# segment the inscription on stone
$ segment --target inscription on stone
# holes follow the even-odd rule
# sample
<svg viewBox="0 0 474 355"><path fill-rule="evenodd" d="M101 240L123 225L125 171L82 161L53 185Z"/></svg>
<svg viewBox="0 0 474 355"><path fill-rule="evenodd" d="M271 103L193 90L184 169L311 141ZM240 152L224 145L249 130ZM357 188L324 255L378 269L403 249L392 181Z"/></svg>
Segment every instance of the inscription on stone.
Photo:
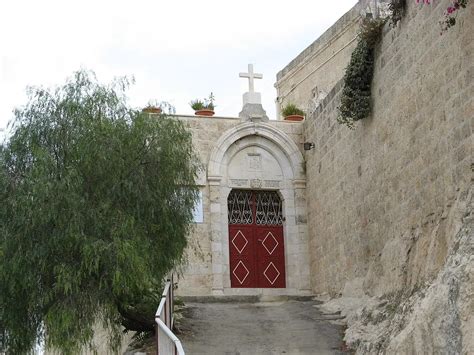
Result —
<svg viewBox="0 0 474 355"><path fill-rule="evenodd" d="M249 185L249 183L248 179L230 179L231 185L237 187L245 187Z"/></svg>
<svg viewBox="0 0 474 355"><path fill-rule="evenodd" d="M262 168L262 164L261 155L259 154L249 153L248 156L248 164L249 170L261 170Z"/></svg>
<svg viewBox="0 0 474 355"><path fill-rule="evenodd" d="M264 180L264 186L270 188L279 188L280 186L280 181L278 180Z"/></svg>
<svg viewBox="0 0 474 355"><path fill-rule="evenodd" d="M253 188L261 188L262 186L262 180L258 179L251 179L250 182L250 186Z"/></svg>

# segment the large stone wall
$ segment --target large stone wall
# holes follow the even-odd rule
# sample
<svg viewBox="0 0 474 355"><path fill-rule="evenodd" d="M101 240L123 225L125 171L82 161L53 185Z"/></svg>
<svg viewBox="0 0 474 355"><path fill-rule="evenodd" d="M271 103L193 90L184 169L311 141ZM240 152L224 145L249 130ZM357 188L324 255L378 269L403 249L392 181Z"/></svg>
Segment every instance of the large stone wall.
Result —
<svg viewBox="0 0 474 355"><path fill-rule="evenodd" d="M407 15L396 29L392 29L387 25L376 54L376 66L372 92L373 98L373 116L359 122L353 131L336 123L342 81L336 85L314 115L305 121L305 140L315 142L317 148L306 153L307 166L309 227L312 255L313 290L317 293L328 292L333 295L343 292L345 284L359 278L368 294L383 294L414 286L433 277L443 265L451 239L459 228L459 222L449 218L456 200L472 185L473 131L473 80L474 66L473 55L474 7L470 6L459 14L456 26L441 36L438 22L448 1L436 2L434 6L419 7L410 1Z"/></svg>
<svg viewBox="0 0 474 355"><path fill-rule="evenodd" d="M346 340L361 353L377 353L384 348L391 353L470 353L474 351L472 336L474 329L474 250L473 212L474 102L474 6L470 5L458 13L457 24L441 36L439 22L450 1L435 1L434 6L422 6L408 0L408 13L396 28L385 27L382 40L376 51L376 66L372 89L373 115L356 123L354 131L336 122L343 80L334 87L314 114L306 119L304 139L316 143L316 149L306 152L307 172L308 229L310 238L312 288L315 294L350 297L381 297L389 300L388 304L371 312L367 302L362 303L366 308L350 317Z"/></svg>

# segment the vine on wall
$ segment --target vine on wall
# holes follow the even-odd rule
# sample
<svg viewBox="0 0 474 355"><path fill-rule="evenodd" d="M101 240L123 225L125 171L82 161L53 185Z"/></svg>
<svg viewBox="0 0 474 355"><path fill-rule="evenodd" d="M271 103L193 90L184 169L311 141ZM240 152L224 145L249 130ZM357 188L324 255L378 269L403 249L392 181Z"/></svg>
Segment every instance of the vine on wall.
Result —
<svg viewBox="0 0 474 355"><path fill-rule="evenodd" d="M351 56L350 62L346 69L344 77L344 83L341 100L341 105L338 107L339 115L337 119L340 124L344 124L352 129L355 121L360 120L369 116L371 112L371 84L373 76L374 66L374 53L376 45L381 36L382 28L387 20L394 28L403 17L406 10L406 0L391 0L388 5L389 14L386 18L380 19L373 19L369 18L363 19L357 45ZM469 0L452 0L452 4L447 8L444 14L444 19L440 22L443 33L456 24L456 17L460 9L466 8ZM430 4L432 0L416 0L417 3Z"/></svg>
<svg viewBox="0 0 474 355"><path fill-rule="evenodd" d="M402 19L405 14L406 8L406 0L393 0L389 3L388 7L390 14L390 23L392 27L395 27L400 20Z"/></svg>
<svg viewBox="0 0 474 355"><path fill-rule="evenodd" d="M456 24L456 19L458 12L461 8L466 8L467 4L468 4L468 0L454 0L450 6L445 10L444 14L444 18L441 22L440 20L441 30L441 34Z"/></svg>
<svg viewBox="0 0 474 355"><path fill-rule="evenodd" d="M406 6L406 0L391 0L388 5L388 16L385 18L374 19L368 18L362 20L361 29L358 38L358 42L344 75L344 84L339 111L338 122L347 126L352 129L355 121L360 120L369 116L371 112L371 85L374 69L374 55L375 47L381 36L382 28L388 20L393 28L405 16Z"/></svg>
<svg viewBox="0 0 474 355"><path fill-rule="evenodd" d="M339 107L339 115L337 119L340 124L344 124L352 129L355 121L362 119L370 115L371 109L371 85L374 68L374 53L375 47L380 37L382 28L385 22L385 19L370 19L366 18L362 22L357 45L351 56L350 62L345 72L344 79L344 86L342 91L341 104Z"/></svg>

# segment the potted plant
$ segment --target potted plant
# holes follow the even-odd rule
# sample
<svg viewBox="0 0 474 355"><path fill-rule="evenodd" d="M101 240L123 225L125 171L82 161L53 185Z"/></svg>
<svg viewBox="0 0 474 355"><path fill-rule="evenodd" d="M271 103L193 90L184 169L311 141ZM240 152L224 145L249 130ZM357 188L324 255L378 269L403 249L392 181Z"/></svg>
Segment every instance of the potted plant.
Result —
<svg viewBox="0 0 474 355"><path fill-rule="evenodd" d="M282 113L283 116L285 121L302 121L304 118L304 112L295 105L290 103L283 108Z"/></svg>
<svg viewBox="0 0 474 355"><path fill-rule="evenodd" d="M156 101L154 101L150 100L147 105L147 106L142 109L142 112L152 114L161 114L162 110L161 104Z"/></svg>
<svg viewBox="0 0 474 355"><path fill-rule="evenodd" d="M195 115L202 116L212 116L215 114L214 109L215 108L214 101L214 96L212 92L211 92L208 98L203 100L197 99L190 102L190 106L195 110Z"/></svg>

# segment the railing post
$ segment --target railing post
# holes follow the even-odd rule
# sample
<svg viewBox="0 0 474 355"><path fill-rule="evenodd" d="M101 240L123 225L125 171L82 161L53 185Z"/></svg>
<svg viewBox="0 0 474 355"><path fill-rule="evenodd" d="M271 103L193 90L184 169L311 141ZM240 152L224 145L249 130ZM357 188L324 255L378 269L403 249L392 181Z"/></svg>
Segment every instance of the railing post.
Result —
<svg viewBox="0 0 474 355"><path fill-rule="evenodd" d="M157 325L155 321L156 342L156 355L159 355L159 328L158 323Z"/></svg>
<svg viewBox="0 0 474 355"><path fill-rule="evenodd" d="M165 351L171 351L171 345L174 349L170 354L179 355L184 355L184 350L180 341L172 332L173 324L174 302L174 291L173 276L172 273L167 281L157 310L155 314L156 340L156 354L160 355L160 340L163 345L163 348L170 349ZM159 334L160 330L164 336L164 340ZM168 354L161 354L163 355L169 355Z"/></svg>
<svg viewBox="0 0 474 355"><path fill-rule="evenodd" d="M168 316L168 308L166 302L167 304L167 296L165 296L165 300L164 315L164 323L168 326L167 322Z"/></svg>
<svg viewBox="0 0 474 355"><path fill-rule="evenodd" d="M171 313L170 311L171 317L170 324L170 328L173 329L174 323L174 278L172 273L170 279L171 284L170 295L171 293L170 302L170 307Z"/></svg>

